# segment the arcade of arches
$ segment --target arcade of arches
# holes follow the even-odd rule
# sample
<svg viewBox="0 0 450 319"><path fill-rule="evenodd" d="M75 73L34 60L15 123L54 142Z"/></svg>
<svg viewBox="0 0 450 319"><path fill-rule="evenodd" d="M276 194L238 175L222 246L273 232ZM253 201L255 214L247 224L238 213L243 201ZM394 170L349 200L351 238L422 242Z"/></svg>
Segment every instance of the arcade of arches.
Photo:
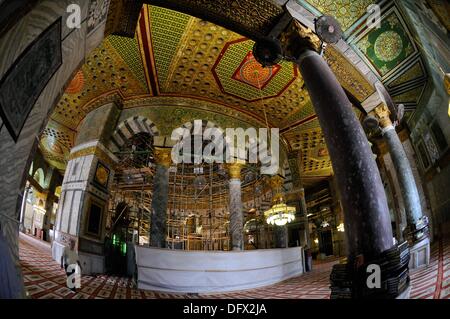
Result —
<svg viewBox="0 0 450 319"><path fill-rule="evenodd" d="M12 265L0 274L10 285L0 292L12 298L119 298L175 296L194 293L213 296L311 298L448 298L450 290L447 236L450 229L450 103L450 6L447 1L411 0L399 1L239 0L162 0L33 0L8 5L0 0L0 200L1 258ZM76 293L66 288L60 261L72 242L82 270L82 286ZM368 264L380 265L382 288L371 289L366 285ZM290 296L284 285L287 278L295 288Z"/></svg>

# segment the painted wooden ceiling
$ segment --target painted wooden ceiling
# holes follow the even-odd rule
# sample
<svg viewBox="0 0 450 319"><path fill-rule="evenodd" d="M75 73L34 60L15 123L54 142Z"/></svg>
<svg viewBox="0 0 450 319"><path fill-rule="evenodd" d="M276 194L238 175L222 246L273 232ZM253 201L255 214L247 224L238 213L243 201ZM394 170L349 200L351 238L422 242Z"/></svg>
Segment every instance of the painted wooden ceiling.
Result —
<svg viewBox="0 0 450 319"><path fill-rule="evenodd" d="M114 93L126 102L142 99L153 100L162 108L167 100L198 101L199 105L208 104L207 111L199 109L194 115L187 108L179 108L167 115L152 120L159 127L164 127L167 131L184 123L189 116L202 116L200 112L215 113L215 118L223 117L223 125L232 124L234 120L262 127L267 125L280 128L289 151L299 151L298 162L303 176L314 179L329 176L332 170L330 160L318 122L302 79L294 65L288 62L283 62L272 68L262 68L255 60L251 53L253 42L240 35L206 21L178 12L144 4L134 39L110 35L93 51L67 88L65 93L57 105L40 139L40 148L49 163L63 172L66 166L70 150L73 146L80 123L89 112L102 104L97 101ZM382 21L380 28L370 29L363 22L367 17L367 7L375 2L370 0L296 0L304 7L317 15L328 14L335 16L342 25L347 41L386 85L396 102L405 104L408 111L412 111L418 104L425 86L426 72L416 44L398 8L389 1L381 1ZM330 46L326 52L325 57L343 86L361 101L373 93L374 89L362 81L354 67ZM137 103L124 103L124 108L131 107ZM170 114L177 114L177 118L170 119Z"/></svg>

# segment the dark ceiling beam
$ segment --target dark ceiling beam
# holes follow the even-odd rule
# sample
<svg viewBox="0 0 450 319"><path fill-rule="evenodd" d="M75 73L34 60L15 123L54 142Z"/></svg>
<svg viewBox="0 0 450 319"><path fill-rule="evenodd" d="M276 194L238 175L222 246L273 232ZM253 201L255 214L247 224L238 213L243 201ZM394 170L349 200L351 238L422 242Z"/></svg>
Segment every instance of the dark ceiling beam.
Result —
<svg viewBox="0 0 450 319"><path fill-rule="evenodd" d="M283 16L285 12L281 6L270 0L223 0L219 1L215 0L145 0L145 3L179 11L216 24L242 35L250 39L255 40L268 36Z"/></svg>
<svg viewBox="0 0 450 319"><path fill-rule="evenodd" d="M132 38L134 38L141 10L145 0L111 0L108 16L107 27L106 25L105 35L110 34Z"/></svg>
<svg viewBox="0 0 450 319"><path fill-rule="evenodd" d="M111 2L106 33L130 37L134 37L141 8L144 3L178 11L214 23L253 40L257 40L268 36L284 15L285 11L280 5L270 0L223 0L219 1L213 0L111 0Z"/></svg>

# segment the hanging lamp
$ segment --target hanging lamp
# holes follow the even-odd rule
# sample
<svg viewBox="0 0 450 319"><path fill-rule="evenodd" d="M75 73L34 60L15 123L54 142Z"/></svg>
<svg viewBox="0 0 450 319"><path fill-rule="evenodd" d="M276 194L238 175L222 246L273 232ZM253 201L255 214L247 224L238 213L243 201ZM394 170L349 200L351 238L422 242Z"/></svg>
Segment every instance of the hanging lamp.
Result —
<svg viewBox="0 0 450 319"><path fill-rule="evenodd" d="M291 206L287 206L284 200L283 196L281 192L281 187L283 180L280 176L276 176L272 178L271 183L275 193L272 200L272 207L264 212L264 216L268 224L273 225L279 226L283 226L295 220L296 207Z"/></svg>

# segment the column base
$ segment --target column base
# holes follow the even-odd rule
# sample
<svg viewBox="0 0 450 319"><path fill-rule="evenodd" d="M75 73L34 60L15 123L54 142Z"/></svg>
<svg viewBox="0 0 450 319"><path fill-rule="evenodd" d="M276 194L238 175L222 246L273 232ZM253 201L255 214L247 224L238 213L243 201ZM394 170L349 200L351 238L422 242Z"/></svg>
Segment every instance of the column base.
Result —
<svg viewBox="0 0 450 319"><path fill-rule="evenodd" d="M364 261L360 266L355 262L334 265L330 278L331 286L331 299L386 299L405 298L408 289L410 285L408 265L410 257L409 253L408 244L405 242L384 252L377 257L370 261ZM368 283L376 282L376 280L372 280L376 274L375 270L368 269L368 265L378 265L380 270L380 287L369 288Z"/></svg>
<svg viewBox="0 0 450 319"><path fill-rule="evenodd" d="M403 234L404 238L409 242L410 246L413 246L420 241L421 241L429 237L429 225L427 216L424 216L418 220L413 224L412 223L408 223L407 227L404 229Z"/></svg>
<svg viewBox="0 0 450 319"><path fill-rule="evenodd" d="M409 265L409 269L415 269L428 266L430 262L430 242L429 238L425 238L425 239L415 243L409 247L411 257L410 260Z"/></svg>
<svg viewBox="0 0 450 319"><path fill-rule="evenodd" d="M403 292L398 295L395 299L410 299L411 289L412 288L411 284L408 284L408 286Z"/></svg>

